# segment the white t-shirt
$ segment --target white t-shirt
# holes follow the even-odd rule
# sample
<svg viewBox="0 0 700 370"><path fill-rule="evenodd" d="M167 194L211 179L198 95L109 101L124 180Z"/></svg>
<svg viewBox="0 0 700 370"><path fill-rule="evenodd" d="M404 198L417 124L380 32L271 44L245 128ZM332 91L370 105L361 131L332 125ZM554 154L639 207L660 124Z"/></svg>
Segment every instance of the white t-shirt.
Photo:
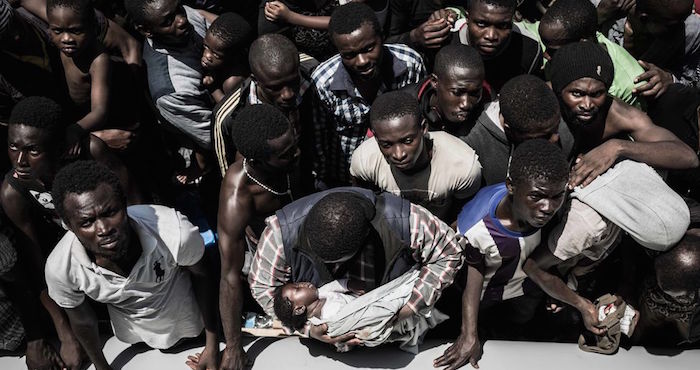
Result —
<svg viewBox="0 0 700 370"><path fill-rule="evenodd" d="M107 304L115 336L120 340L127 343L144 342L154 348L169 348L180 339L199 335L203 329L203 321L191 284L189 273L179 266L195 265L202 257L204 252L204 244L197 227L188 221L186 217L171 208L154 205L137 205L126 208L129 220L141 243L142 253L127 278L95 264L88 256L83 246L72 232L67 232L48 257L45 270L49 296L61 307L74 308L83 303L86 295L98 302Z"/></svg>
<svg viewBox="0 0 700 370"><path fill-rule="evenodd" d="M428 133L433 142L432 157L430 165L420 172L407 176L397 170L392 171L391 167L382 154L375 138L371 138L362 143L353 153L350 171L352 176L367 182L375 184L381 189L409 200L426 208L440 218L445 217L450 208L453 198L464 199L474 195L479 188L481 180L481 167L476 152L461 140L445 132L436 131Z"/></svg>

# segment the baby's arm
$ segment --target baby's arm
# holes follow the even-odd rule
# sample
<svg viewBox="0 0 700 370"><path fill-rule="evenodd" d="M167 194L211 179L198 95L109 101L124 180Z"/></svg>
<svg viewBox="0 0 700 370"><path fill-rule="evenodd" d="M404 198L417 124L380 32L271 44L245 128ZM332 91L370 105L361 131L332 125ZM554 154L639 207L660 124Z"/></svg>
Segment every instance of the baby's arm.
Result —
<svg viewBox="0 0 700 370"><path fill-rule="evenodd" d="M90 67L89 73L91 78L91 92L90 96L91 104L91 111L84 117L77 122L80 127L87 131L96 131L106 123L108 111L108 106L110 93L109 88L109 83L111 70L109 56L105 53L101 53L95 59Z"/></svg>
<svg viewBox="0 0 700 370"><path fill-rule="evenodd" d="M329 16L308 16L291 11L285 4L279 1L273 1L265 4L264 14L267 20L273 22L283 22L298 26L314 29L327 30L330 18Z"/></svg>
<svg viewBox="0 0 700 370"><path fill-rule="evenodd" d="M225 94L223 88L218 85L215 77L211 75L204 75L202 82L211 96L215 103L219 102L224 98Z"/></svg>

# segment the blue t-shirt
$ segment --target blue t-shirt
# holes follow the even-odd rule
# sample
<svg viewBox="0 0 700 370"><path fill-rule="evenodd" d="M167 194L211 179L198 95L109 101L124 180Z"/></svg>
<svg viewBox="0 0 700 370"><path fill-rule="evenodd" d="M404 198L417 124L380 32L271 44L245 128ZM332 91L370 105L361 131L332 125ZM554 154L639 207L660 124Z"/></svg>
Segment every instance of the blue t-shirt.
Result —
<svg viewBox="0 0 700 370"><path fill-rule="evenodd" d="M533 286L522 269L522 265L528 256L540 244L540 233L539 229L529 233L523 233L506 229L496 216L496 209L501 201L508 193L505 183L501 183L482 188L473 199L464 206L458 217L457 224L459 234L465 235L469 242L466 251L466 262L481 269L484 276L481 301L499 301L517 297L522 295Z"/></svg>

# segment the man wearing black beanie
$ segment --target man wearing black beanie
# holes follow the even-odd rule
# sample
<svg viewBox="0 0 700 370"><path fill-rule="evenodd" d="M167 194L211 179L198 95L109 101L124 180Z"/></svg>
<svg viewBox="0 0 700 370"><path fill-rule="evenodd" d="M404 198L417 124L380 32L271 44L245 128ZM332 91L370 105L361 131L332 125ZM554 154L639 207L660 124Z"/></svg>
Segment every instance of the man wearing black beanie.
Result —
<svg viewBox="0 0 700 370"><path fill-rule="evenodd" d="M684 169L698 167L698 158L692 149L667 130L655 125L644 112L606 94L613 79L614 73L612 61L606 52L593 42L579 42L564 46L559 50L549 66L552 87L560 103L563 118L574 134L577 157L569 183L570 189L579 185L585 187L615 164L619 160L626 158L641 162L658 169ZM617 139L618 135L629 135L634 141Z"/></svg>

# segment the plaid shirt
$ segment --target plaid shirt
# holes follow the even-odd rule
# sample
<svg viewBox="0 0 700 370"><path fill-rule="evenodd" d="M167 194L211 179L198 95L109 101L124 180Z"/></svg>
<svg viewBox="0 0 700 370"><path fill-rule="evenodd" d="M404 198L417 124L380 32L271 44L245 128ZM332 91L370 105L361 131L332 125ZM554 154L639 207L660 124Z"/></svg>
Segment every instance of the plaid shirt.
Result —
<svg viewBox="0 0 700 370"><path fill-rule="evenodd" d="M408 304L416 313L426 314L439 297L442 290L451 284L455 275L463 264L466 241L461 235L457 234L446 224L422 207L412 204L409 221L411 230L410 247L413 251L412 256L421 266L420 276L414 287ZM262 235L248 275L250 287L253 296L269 316L274 316L273 299L275 290L291 280L291 267L286 263L280 226L276 216L271 216L266 220L267 226ZM369 286L374 286L374 266L361 262L368 260L361 254L355 261L355 263L344 276L335 276L335 278L352 278L365 282Z"/></svg>
<svg viewBox="0 0 700 370"><path fill-rule="evenodd" d="M316 89L319 101L315 105L314 119L316 147L319 154L315 166L318 178L332 185L349 183L349 169L352 152L365 138L369 125L369 112L371 104L362 97L342 63L340 55L336 55L318 66L311 76ZM425 73L423 62L419 54L409 47L399 44L384 44L384 57L391 56L393 75L391 79L384 76L377 95L387 91L395 90L419 81Z"/></svg>

